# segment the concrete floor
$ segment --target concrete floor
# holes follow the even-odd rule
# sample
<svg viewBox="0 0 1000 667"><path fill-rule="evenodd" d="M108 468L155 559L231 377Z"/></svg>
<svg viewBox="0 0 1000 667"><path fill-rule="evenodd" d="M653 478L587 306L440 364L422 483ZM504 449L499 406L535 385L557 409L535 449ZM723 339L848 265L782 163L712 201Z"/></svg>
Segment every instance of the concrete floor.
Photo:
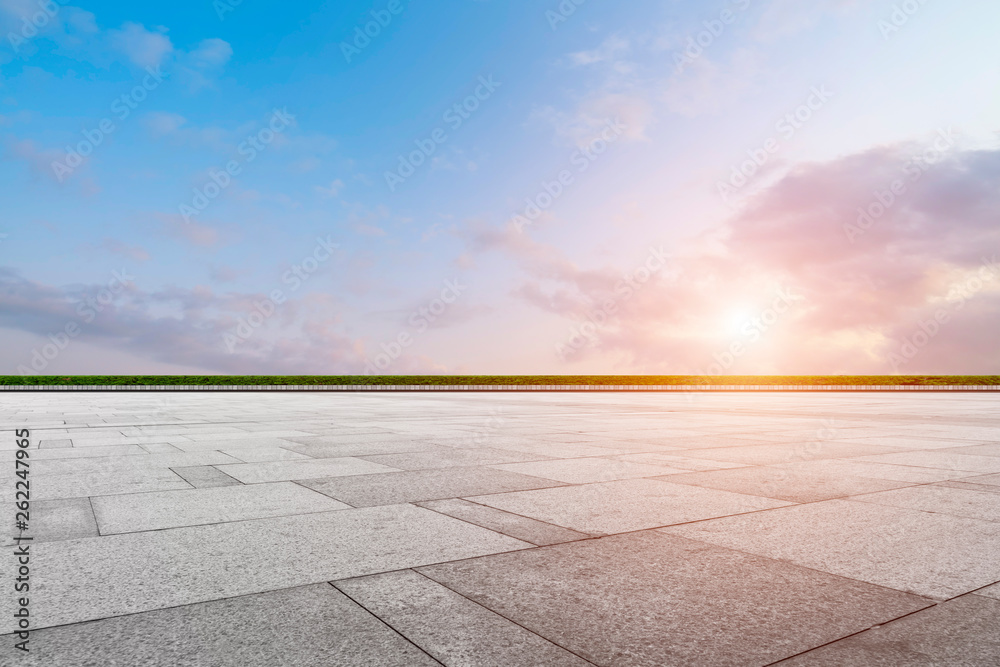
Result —
<svg viewBox="0 0 1000 667"><path fill-rule="evenodd" d="M1000 395L952 393L852 394L629 394L18 393L0 395L0 483L13 525L15 428L31 429L30 654L14 651L14 635L0 636L0 665L82 666L425 665L1000 665ZM13 541L6 535L0 612L3 633L14 632Z"/></svg>

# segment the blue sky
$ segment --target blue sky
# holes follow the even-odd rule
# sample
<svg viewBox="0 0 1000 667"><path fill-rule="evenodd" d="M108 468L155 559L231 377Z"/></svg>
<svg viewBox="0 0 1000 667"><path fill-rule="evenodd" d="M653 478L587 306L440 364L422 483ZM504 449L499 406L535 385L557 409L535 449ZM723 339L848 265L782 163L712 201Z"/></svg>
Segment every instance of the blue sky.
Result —
<svg viewBox="0 0 1000 667"><path fill-rule="evenodd" d="M1000 370L1000 358L981 332L995 326L1000 278L989 278L995 245L996 184L1000 8L990 2L771 1L583 3L489 1L190 4L39 4L38 0L0 0L0 245L5 373L190 372L265 373L334 372L631 373L656 372L984 372ZM869 231L851 232L862 209L919 155L932 156ZM911 339L936 311L956 305L956 288L964 306L922 346ZM803 297L766 330L754 324L784 289ZM104 293L106 302L91 322L81 319L81 304ZM386 174L399 171L401 157L420 165L390 188ZM59 167L75 147L89 154L69 173ZM539 216L523 216L556 192ZM373 38L354 42L367 23Z"/></svg>

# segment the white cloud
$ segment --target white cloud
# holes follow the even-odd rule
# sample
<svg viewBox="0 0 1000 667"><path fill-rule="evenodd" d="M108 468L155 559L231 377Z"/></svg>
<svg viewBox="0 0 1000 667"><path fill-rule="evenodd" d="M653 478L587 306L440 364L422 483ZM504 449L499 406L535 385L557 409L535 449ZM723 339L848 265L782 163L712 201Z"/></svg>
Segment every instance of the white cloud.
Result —
<svg viewBox="0 0 1000 667"><path fill-rule="evenodd" d="M218 38L211 38L203 40L189 55L193 65L206 68L220 67L226 64L232 56L233 52L231 45L227 42Z"/></svg>
<svg viewBox="0 0 1000 667"><path fill-rule="evenodd" d="M135 64L141 67L154 67L162 64L165 58L173 52L174 48L169 38L165 35L166 29L162 28L155 32L146 29L143 25L132 22L125 22L121 29L109 31L111 42L115 49L124 54Z"/></svg>
<svg viewBox="0 0 1000 667"><path fill-rule="evenodd" d="M316 186L315 190L325 197L333 198L337 197L345 185L343 181L339 179L336 179L329 184L329 186Z"/></svg>
<svg viewBox="0 0 1000 667"><path fill-rule="evenodd" d="M569 54L569 59L572 64L577 66L581 66L610 61L614 60L619 54L629 50L630 44L629 40L618 35L613 35L608 38L596 49L588 51L582 51Z"/></svg>

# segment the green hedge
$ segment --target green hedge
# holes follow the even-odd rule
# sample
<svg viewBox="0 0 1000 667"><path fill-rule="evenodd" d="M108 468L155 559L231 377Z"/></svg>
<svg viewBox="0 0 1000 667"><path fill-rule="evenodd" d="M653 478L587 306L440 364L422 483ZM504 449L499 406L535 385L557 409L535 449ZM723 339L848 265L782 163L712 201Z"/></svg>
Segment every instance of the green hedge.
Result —
<svg viewBox="0 0 1000 667"><path fill-rule="evenodd" d="M102 386L211 385L266 386L285 385L1000 385L1000 376L828 376L652 376L448 376L430 375L426 376L0 376L0 384L28 386L49 385L98 385Z"/></svg>

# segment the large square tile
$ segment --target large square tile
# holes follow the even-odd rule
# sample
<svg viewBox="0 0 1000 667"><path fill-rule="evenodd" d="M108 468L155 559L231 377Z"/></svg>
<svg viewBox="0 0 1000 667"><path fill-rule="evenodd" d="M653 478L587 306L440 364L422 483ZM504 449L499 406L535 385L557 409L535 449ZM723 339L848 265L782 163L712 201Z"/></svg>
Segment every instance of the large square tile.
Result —
<svg viewBox="0 0 1000 667"><path fill-rule="evenodd" d="M973 666L1000 665L1000 602L970 595L945 602L882 626L840 640L778 664L784 667L841 667L847 665L863 665L867 667L934 666Z"/></svg>
<svg viewBox="0 0 1000 667"><path fill-rule="evenodd" d="M819 570L937 599L948 599L1000 580L1000 560L994 556L1000 552L1000 523L845 500L830 500L743 516L729 517L662 529L667 533L791 562Z"/></svg>
<svg viewBox="0 0 1000 667"><path fill-rule="evenodd" d="M454 467L450 468L389 473L300 481L302 485L355 507L363 507L431 500L560 486L559 482L483 467Z"/></svg>
<svg viewBox="0 0 1000 667"><path fill-rule="evenodd" d="M790 503L772 499L675 484L651 479L634 479L539 490L471 497L474 502L589 534L602 535L626 532L784 506Z"/></svg>
<svg viewBox="0 0 1000 667"><path fill-rule="evenodd" d="M687 484L745 494L762 496L800 503L812 502L861 493L892 489L906 486L910 483L859 477L847 477L834 474L828 475L792 471L780 468L755 466L723 470L671 475L661 479L678 484Z"/></svg>
<svg viewBox="0 0 1000 667"><path fill-rule="evenodd" d="M305 585L526 548L529 544L411 504L245 521L46 543L32 547L32 614L35 629ZM12 595L0 597L0 631L11 632L14 624Z"/></svg>
<svg viewBox="0 0 1000 667"><path fill-rule="evenodd" d="M926 607L928 600L757 556L649 532L626 535L546 547L528 551L419 568L419 572L508 619L598 665L616 666L711 665L763 665Z"/></svg>
<svg viewBox="0 0 1000 667"><path fill-rule="evenodd" d="M291 482L230 486L126 495L107 496L93 499L93 507L101 534L106 535L210 524L348 509L350 506Z"/></svg>
<svg viewBox="0 0 1000 667"><path fill-rule="evenodd" d="M428 667L439 664L327 583L171 608L32 632L29 652L10 664L43 667L81 667L85 666L134 667L246 667L252 665L283 665L365 667L372 665L391 667ZM3 637L5 652L14 642L12 635Z"/></svg>

